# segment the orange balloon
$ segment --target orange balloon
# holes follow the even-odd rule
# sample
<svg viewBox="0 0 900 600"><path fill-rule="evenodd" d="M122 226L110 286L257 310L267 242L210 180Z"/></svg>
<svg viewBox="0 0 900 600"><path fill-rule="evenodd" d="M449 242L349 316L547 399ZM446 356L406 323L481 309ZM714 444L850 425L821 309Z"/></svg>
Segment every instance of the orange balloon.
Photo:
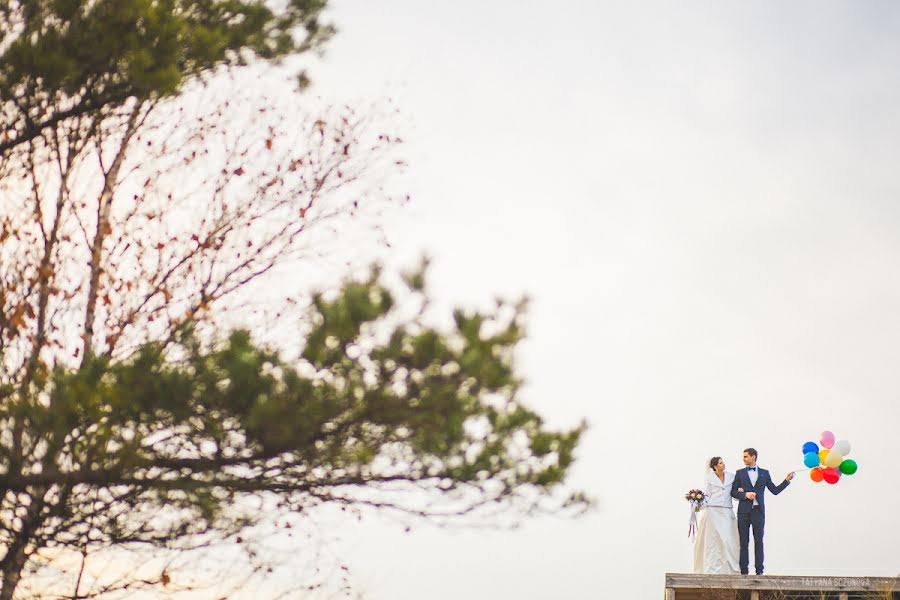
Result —
<svg viewBox="0 0 900 600"><path fill-rule="evenodd" d="M810 470L810 476L811 480L818 483L823 481L824 477L823 471L819 466Z"/></svg>

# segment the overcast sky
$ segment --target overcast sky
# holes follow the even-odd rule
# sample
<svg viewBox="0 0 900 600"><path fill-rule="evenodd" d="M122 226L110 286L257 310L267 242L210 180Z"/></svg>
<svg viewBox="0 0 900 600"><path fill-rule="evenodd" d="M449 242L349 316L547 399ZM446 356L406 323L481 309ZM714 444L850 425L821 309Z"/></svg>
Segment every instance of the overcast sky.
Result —
<svg viewBox="0 0 900 600"><path fill-rule="evenodd" d="M340 527L334 549L351 567L355 586L371 600L654 598L662 594L664 573L691 570L684 491L702 485L705 460L720 454L731 472L740 466L741 449L754 445L778 482L788 470L802 468L801 445L826 428L851 441L860 472L834 486L812 484L802 472L786 492L768 503L766 543L768 574L896 575L900 570L897 462L900 446L900 4L895 1L606 2L331 0L338 33L312 72L316 94L338 99L392 99L410 125L407 148L412 203L387 223L398 263L427 252L433 256L432 292L446 302L478 304L499 295L531 295L530 329L519 363L528 383L525 396L555 427L571 426L584 417L592 423L571 482L599 498L598 510L582 520L538 519L515 531L450 532L420 525L411 532L375 517Z"/></svg>

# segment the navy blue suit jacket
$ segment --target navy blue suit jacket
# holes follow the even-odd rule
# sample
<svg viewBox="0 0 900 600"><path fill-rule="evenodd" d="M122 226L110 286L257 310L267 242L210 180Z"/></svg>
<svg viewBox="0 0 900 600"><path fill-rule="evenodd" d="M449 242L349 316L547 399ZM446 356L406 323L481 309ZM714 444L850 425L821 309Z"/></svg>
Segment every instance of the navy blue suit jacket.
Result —
<svg viewBox="0 0 900 600"><path fill-rule="evenodd" d="M760 511L765 514L765 489L768 488L773 494L777 495L787 487L790 483L787 479L777 486L773 483L769 473L767 470L757 467L758 475L756 485L752 485L749 475L748 468L741 469L736 472L731 492L731 496L739 501L738 506L738 514L750 513L753 505L753 500L746 499L746 493L751 491L756 492ZM739 492L738 489L743 489L743 492Z"/></svg>

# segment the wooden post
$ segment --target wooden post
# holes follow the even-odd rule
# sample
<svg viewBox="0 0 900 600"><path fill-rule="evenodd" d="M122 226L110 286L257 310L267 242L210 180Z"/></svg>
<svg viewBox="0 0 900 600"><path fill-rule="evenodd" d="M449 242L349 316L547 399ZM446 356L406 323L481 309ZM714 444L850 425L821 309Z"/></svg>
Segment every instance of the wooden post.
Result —
<svg viewBox="0 0 900 600"><path fill-rule="evenodd" d="M752 590L751 593L751 600L760 600L759 590Z"/></svg>
<svg viewBox="0 0 900 600"><path fill-rule="evenodd" d="M666 588L665 593L665 600L675 600L675 590L672 588Z"/></svg>
<svg viewBox="0 0 900 600"><path fill-rule="evenodd" d="M849 600L849 594L846 592L840 592L839 595L839 600Z"/></svg>

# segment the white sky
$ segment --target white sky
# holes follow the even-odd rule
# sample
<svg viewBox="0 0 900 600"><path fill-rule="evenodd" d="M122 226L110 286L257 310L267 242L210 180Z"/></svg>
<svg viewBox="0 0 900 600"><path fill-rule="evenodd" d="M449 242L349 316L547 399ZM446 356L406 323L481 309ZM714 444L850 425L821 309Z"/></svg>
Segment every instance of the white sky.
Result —
<svg viewBox="0 0 900 600"><path fill-rule="evenodd" d="M313 73L316 93L340 99L391 97L413 126L407 148L413 204L389 223L398 262L429 252L434 258L433 293L444 301L470 303L526 293L533 298L529 339L521 354L527 399L555 426L570 426L584 416L592 423L571 482L599 498L598 510L582 520L539 519L515 531L446 531L418 525L411 534L376 517L341 527L335 549L349 562L357 588L372 600L419 600L659 597L665 571L689 572L691 559L684 491L702 484L704 460L715 453L734 471L744 447L754 445L776 478L802 465L801 444L827 428L852 441L860 472L834 486L814 485L802 474L782 496L770 499L767 520L768 574L896 575L900 570L897 458L900 454L900 177L900 3L893 1L607 2L332 0L331 17L340 30Z"/></svg>

